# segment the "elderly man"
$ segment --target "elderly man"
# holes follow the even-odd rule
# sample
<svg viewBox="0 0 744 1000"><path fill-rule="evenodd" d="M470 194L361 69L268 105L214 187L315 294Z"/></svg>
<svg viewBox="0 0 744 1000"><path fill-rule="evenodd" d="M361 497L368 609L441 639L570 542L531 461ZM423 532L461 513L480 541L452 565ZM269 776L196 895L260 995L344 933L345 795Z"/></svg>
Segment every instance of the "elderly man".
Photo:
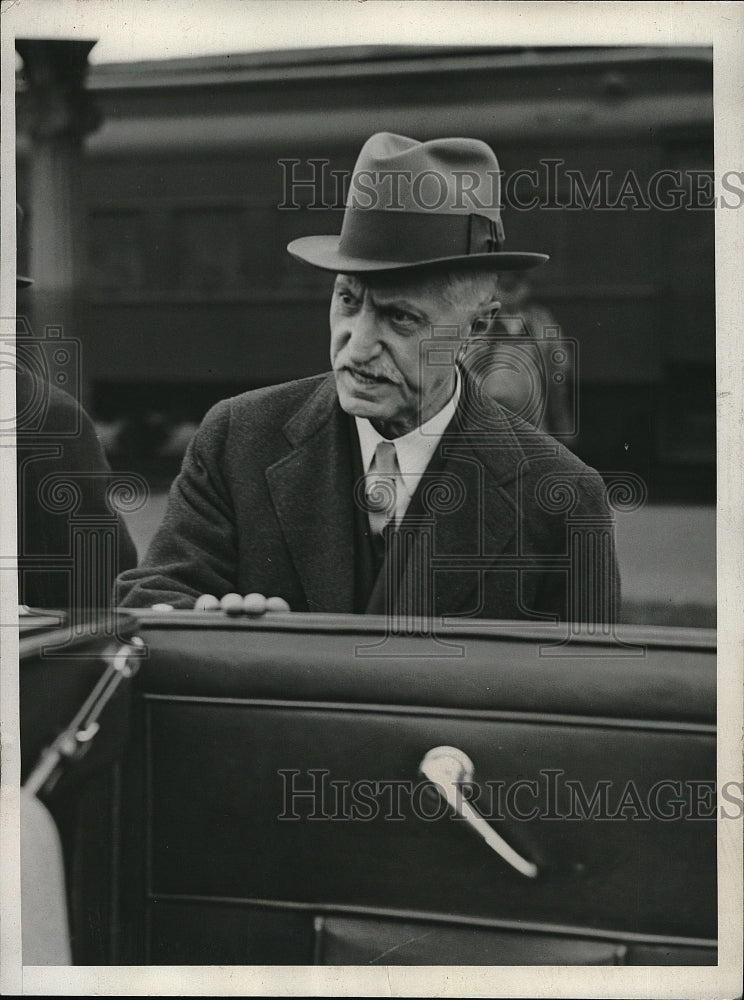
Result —
<svg viewBox="0 0 744 1000"><path fill-rule="evenodd" d="M275 610L474 616L507 619L613 619L619 590L611 526L602 480L557 442L491 401L457 363L460 347L495 315L498 271L530 268L548 260L544 254L505 251L498 192L499 167L491 148L476 139L446 139L423 142L386 133L373 136L362 149L353 174L340 236L304 237L287 248L298 259L337 274L330 309L332 372L225 400L211 410L191 444L170 495L166 517L141 566L120 576L117 595L124 606L221 607L232 612Z"/></svg>

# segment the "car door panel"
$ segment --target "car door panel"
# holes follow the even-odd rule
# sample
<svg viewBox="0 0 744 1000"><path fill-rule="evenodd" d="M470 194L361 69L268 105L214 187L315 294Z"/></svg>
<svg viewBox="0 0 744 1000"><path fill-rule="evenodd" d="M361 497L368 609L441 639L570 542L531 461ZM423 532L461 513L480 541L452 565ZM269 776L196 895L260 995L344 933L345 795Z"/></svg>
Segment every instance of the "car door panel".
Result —
<svg viewBox="0 0 744 1000"><path fill-rule="evenodd" d="M710 636L654 631L640 656L620 651L604 638L576 639L561 658L544 654L548 644L521 630L499 636L450 631L445 640L464 646L466 656L433 656L429 638L407 637L394 654L359 654L385 637L378 624L352 618L327 622L282 615L262 624L191 615L168 620L143 616L140 632L150 653L140 676L142 740L136 772L142 779L129 808L140 809L145 830L128 904L143 927L138 946L154 961L182 954L174 939L191 933L186 914L202 914L204 926L227 919L233 961L252 961L258 949L295 963L312 948L313 961L340 962L393 949L390 961L435 963L445 955L503 965L522 954L526 963L605 964L671 961L680 954L713 962L716 936L716 826L708 792L715 777L715 655ZM456 746L473 760L475 805L508 844L539 867L535 880L518 873L446 806L418 771L426 751L438 746ZM368 928L369 948L358 944ZM202 938L204 962L211 948Z"/></svg>

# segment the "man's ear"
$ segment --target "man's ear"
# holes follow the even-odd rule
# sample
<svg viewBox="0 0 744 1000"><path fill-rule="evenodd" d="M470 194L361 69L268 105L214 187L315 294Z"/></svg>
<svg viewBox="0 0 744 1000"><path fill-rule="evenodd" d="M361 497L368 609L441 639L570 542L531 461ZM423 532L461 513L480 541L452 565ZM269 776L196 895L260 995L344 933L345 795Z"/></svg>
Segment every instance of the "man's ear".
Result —
<svg viewBox="0 0 744 1000"><path fill-rule="evenodd" d="M482 336L487 334L490 330L492 324L501 309L501 301L494 299L479 307L471 323L469 336Z"/></svg>

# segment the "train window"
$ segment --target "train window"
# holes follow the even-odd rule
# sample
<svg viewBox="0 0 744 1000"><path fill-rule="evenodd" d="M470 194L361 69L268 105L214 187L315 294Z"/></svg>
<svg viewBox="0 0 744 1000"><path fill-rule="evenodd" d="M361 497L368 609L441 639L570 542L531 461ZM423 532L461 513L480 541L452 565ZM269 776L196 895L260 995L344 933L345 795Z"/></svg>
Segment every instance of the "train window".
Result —
<svg viewBox="0 0 744 1000"><path fill-rule="evenodd" d="M145 288L147 284L148 258L142 253L147 244L145 238L145 219L142 213L134 211L99 211L91 215L89 220L90 242L89 256L91 280L94 286L103 293L122 293Z"/></svg>

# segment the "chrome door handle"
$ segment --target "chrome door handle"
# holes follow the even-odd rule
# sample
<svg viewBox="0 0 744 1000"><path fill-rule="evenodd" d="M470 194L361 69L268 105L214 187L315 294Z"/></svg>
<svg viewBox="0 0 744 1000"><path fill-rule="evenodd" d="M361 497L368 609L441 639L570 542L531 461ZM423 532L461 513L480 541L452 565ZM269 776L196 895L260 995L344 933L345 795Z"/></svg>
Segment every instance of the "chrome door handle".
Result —
<svg viewBox="0 0 744 1000"><path fill-rule="evenodd" d="M457 748L449 746L439 746L427 751L419 767L420 773L436 786L440 794L457 814L463 818L476 833L505 861L526 877L535 878L539 872L535 864L525 859L506 843L502 838L464 797L458 785L467 782L472 782L474 775L474 764L466 754Z"/></svg>

